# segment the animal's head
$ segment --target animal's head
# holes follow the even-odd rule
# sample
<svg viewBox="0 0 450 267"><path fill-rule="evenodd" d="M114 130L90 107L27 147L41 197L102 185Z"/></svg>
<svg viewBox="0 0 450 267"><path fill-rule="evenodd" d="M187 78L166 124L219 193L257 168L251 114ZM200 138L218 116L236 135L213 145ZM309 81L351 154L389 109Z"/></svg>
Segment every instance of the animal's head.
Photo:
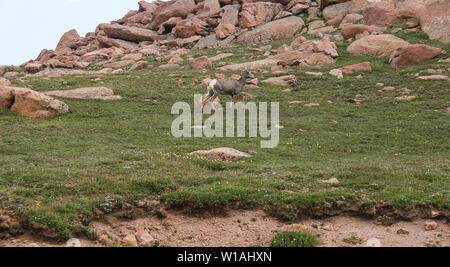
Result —
<svg viewBox="0 0 450 267"><path fill-rule="evenodd" d="M242 74L242 78L243 77L246 79L255 79L255 77L252 73L247 70L244 70Z"/></svg>

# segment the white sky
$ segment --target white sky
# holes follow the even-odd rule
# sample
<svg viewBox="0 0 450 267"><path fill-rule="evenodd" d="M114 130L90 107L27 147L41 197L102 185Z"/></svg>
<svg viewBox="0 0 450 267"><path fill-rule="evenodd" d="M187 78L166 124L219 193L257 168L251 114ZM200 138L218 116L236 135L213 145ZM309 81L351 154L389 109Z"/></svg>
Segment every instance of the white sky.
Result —
<svg viewBox="0 0 450 267"><path fill-rule="evenodd" d="M63 34L71 29L75 28L82 37L88 32L95 31L96 26L101 23L108 22L122 18L129 10L138 10L138 0L0 0L0 65L19 65L30 59L35 59L39 54L42 49L55 49L56 45Z"/></svg>

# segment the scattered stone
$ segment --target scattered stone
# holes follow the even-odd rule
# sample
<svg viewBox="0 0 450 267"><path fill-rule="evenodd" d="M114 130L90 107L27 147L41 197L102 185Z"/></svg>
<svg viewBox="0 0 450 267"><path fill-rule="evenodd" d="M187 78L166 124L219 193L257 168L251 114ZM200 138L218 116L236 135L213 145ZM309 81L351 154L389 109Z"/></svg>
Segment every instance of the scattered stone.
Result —
<svg viewBox="0 0 450 267"><path fill-rule="evenodd" d="M208 57L204 56L203 57L197 58L189 61L189 64L192 69L201 69L212 68L212 64Z"/></svg>
<svg viewBox="0 0 450 267"><path fill-rule="evenodd" d="M2 78L0 76L0 86L7 86L11 85L11 83L8 79Z"/></svg>
<svg viewBox="0 0 450 267"><path fill-rule="evenodd" d="M338 78L338 79L342 79L343 78L343 74L342 70L338 69L332 69L329 73L329 74Z"/></svg>
<svg viewBox="0 0 450 267"><path fill-rule="evenodd" d="M138 242L135 236L136 235L131 234L127 235L124 239L123 237L122 243L124 246L129 247L138 247Z"/></svg>
<svg viewBox="0 0 450 267"><path fill-rule="evenodd" d="M302 104L306 102L304 101L291 101L288 103L294 105L297 104Z"/></svg>
<svg viewBox="0 0 450 267"><path fill-rule="evenodd" d="M134 64L133 65L130 69L131 70L139 70L144 69L148 67L148 63L145 61L140 61L138 62L137 62Z"/></svg>
<svg viewBox="0 0 450 267"><path fill-rule="evenodd" d="M123 98L114 94L113 90L105 87L92 87L90 88L82 88L71 90L67 90L51 91L43 92L43 94L51 96L56 96L64 98L73 99L90 99L113 100L119 100Z"/></svg>
<svg viewBox="0 0 450 267"><path fill-rule="evenodd" d="M153 247L156 245L156 241L150 234L147 230L143 229L138 229L135 235L137 240L138 244L143 247Z"/></svg>
<svg viewBox="0 0 450 267"><path fill-rule="evenodd" d="M333 178L330 179L326 181L324 181L324 183L331 184L339 184L340 182L338 179L333 177Z"/></svg>
<svg viewBox="0 0 450 267"><path fill-rule="evenodd" d="M218 55L217 55L210 58L208 59L212 62L218 61L223 59L229 57L233 56L235 54L229 53L223 53Z"/></svg>
<svg viewBox="0 0 450 267"><path fill-rule="evenodd" d="M448 76L444 75L432 75L428 76L418 76L417 79L422 80L448 80L449 78Z"/></svg>
<svg viewBox="0 0 450 267"><path fill-rule="evenodd" d="M403 95L405 96L400 96L395 98L395 100L404 101L410 101L416 98L417 98L417 96L413 96Z"/></svg>
<svg viewBox="0 0 450 267"><path fill-rule="evenodd" d="M409 232L403 229L399 229L397 232L397 235L409 235Z"/></svg>
<svg viewBox="0 0 450 267"><path fill-rule="evenodd" d="M77 247L77 248L81 247L81 243L79 239L73 238L69 239L66 243L66 247Z"/></svg>
<svg viewBox="0 0 450 267"><path fill-rule="evenodd" d="M310 104L306 104L303 106L308 107L317 107L321 105L317 103L308 103Z"/></svg>
<svg viewBox="0 0 450 267"><path fill-rule="evenodd" d="M356 64L347 66L340 68L340 70L344 73L349 74L353 74L357 71L359 71L372 72L371 63L369 62L364 62Z"/></svg>
<svg viewBox="0 0 450 267"><path fill-rule="evenodd" d="M252 156L244 152L239 151L232 148L216 148L218 149L194 151L188 155L195 156L195 155L208 158L209 160L230 161L236 161L242 158L251 158Z"/></svg>
<svg viewBox="0 0 450 267"><path fill-rule="evenodd" d="M121 68L126 66L131 65L135 63L133 60L124 60L120 61L109 63L104 64L103 67L108 68L116 69Z"/></svg>
<svg viewBox="0 0 450 267"><path fill-rule="evenodd" d="M381 247L381 241L379 239L375 238L373 238L369 239L366 243L367 247Z"/></svg>
<svg viewBox="0 0 450 267"><path fill-rule="evenodd" d="M397 88L390 86L386 86L388 87L385 87L379 90L379 91L384 92L390 92L395 90ZM383 86L382 84L381 86Z"/></svg>
<svg viewBox="0 0 450 267"><path fill-rule="evenodd" d="M321 72L305 72L305 74L315 76L321 76L324 74Z"/></svg>
<svg viewBox="0 0 450 267"><path fill-rule="evenodd" d="M121 60L126 61L124 60L129 60L138 61L142 59L143 55L144 54L138 53L134 53L130 54L127 54L122 57Z"/></svg>
<svg viewBox="0 0 450 267"><path fill-rule="evenodd" d="M432 219L439 217L440 213L441 212L435 211L431 211L431 218L434 218ZM450 114L450 108L447 108L447 113Z"/></svg>
<svg viewBox="0 0 450 267"><path fill-rule="evenodd" d="M432 221L428 221L424 223L426 224L425 225L424 227L426 231L432 231L437 229L438 225L436 222Z"/></svg>
<svg viewBox="0 0 450 267"><path fill-rule="evenodd" d="M292 86L297 84L297 79L296 79L295 75L286 75L288 76L274 77L270 78L263 81L261 82L265 83L269 83L273 85L282 86Z"/></svg>

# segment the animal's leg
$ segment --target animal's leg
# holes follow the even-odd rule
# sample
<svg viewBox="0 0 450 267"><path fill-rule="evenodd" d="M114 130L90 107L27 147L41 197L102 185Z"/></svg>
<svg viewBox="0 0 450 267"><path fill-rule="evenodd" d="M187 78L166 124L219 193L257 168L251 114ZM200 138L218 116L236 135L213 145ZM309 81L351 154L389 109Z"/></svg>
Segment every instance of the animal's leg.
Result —
<svg viewBox="0 0 450 267"><path fill-rule="evenodd" d="M233 96L231 96L230 108L233 108L233 100L234 100Z"/></svg>
<svg viewBox="0 0 450 267"><path fill-rule="evenodd" d="M214 95L214 91L210 90L208 94L202 103L202 108L204 108L204 107L212 97Z"/></svg>
<svg viewBox="0 0 450 267"><path fill-rule="evenodd" d="M205 105L209 103L213 103L214 101L219 95L218 93L214 92L212 97L208 98L205 102L205 103L202 108L204 108Z"/></svg>

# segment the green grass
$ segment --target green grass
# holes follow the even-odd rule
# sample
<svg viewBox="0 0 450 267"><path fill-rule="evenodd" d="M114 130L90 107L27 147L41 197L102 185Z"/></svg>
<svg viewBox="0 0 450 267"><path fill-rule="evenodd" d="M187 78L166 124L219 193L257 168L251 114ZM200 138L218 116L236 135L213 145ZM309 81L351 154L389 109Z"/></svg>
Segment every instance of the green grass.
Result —
<svg viewBox="0 0 450 267"><path fill-rule="evenodd" d="M340 56L337 63L316 68L293 68L289 74L295 74L299 82L292 93L283 93L284 88L261 83L259 88L249 88L248 92L257 96L256 102L280 102L280 122L282 126L280 144L276 149L260 149L260 138L199 138L177 139L171 136L171 124L176 116L171 115L171 106L180 100L193 104L193 94L206 92L198 85L205 76L212 77L220 66L218 61L206 74L188 69L186 65L169 69L151 69L115 75L54 78L31 78L25 83L15 79L14 86L32 85L37 91L69 89L93 86L108 86L124 98L120 101L74 100L63 99L70 107L70 112L51 120L38 120L18 116L9 111L0 110L0 208L13 210L31 224L38 223L57 231L61 237L88 233L86 227L96 214L114 212L125 203L134 205L144 198L164 201L169 208L190 208L194 211L211 210L219 212L230 203L244 208L263 207L265 211L288 221L294 221L301 215L299 211L309 207L344 201L353 205L373 205L381 201L387 201L400 208L406 208L414 204L425 203L440 209L449 208L450 132L449 116L444 109L450 106L449 81L419 81L413 75L429 68L441 68L448 75L449 64L437 63L438 59L406 68L398 69L392 68L385 59L368 56L358 57L345 52L347 42L338 42ZM215 148L224 146L244 151L254 150L258 153L252 158L233 163L221 163L187 157L194 150ZM199 56L230 52L236 54L222 61L226 63L237 63L264 58L262 53L257 53L245 46L224 49L195 51ZM365 61L372 62L373 73L363 73L364 79L354 79L360 72L340 80L327 74L330 69ZM380 82L399 89L408 88L417 98L410 102L396 101L394 97L402 95L397 91L382 94L375 85ZM411 42L424 42L449 50L449 45L429 40L420 33L401 34ZM288 104L293 100L321 103L319 107L307 107ZM339 185L328 185L321 182L332 177L339 178ZM305 75L304 71L322 71L325 76L319 77ZM356 96L364 102L360 105L351 104L347 100ZM271 73L255 73L260 80L270 77ZM274 49L292 40L272 42ZM183 78L184 84L176 85L176 78ZM158 66L154 58L148 58L149 63ZM191 86L192 78L200 81ZM100 76L102 81L93 81Z"/></svg>
<svg viewBox="0 0 450 267"><path fill-rule="evenodd" d="M279 233L272 239L271 243L271 247L315 247L318 245L318 241L316 237L310 234L301 232L281 232L283 233Z"/></svg>

